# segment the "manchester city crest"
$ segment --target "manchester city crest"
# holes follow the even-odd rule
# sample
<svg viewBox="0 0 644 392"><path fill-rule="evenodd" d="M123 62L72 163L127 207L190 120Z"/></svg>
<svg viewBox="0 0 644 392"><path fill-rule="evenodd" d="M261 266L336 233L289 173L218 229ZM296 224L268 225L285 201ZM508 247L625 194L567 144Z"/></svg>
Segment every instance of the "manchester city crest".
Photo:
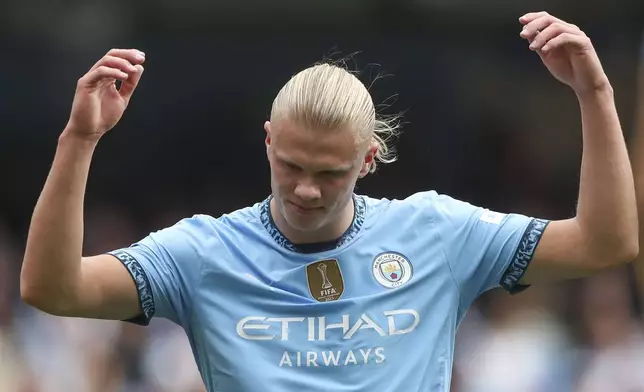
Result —
<svg viewBox="0 0 644 392"><path fill-rule="evenodd" d="M396 252L387 252L379 254L375 259L374 258L372 271L375 279L383 286L389 288L396 288L408 282L412 276L412 267L408 259Z"/></svg>

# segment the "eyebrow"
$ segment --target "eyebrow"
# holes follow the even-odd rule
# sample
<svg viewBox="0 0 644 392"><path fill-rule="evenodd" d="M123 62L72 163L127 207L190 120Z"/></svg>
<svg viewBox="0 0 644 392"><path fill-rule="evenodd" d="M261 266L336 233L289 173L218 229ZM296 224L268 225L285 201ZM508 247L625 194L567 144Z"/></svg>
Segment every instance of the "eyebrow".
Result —
<svg viewBox="0 0 644 392"><path fill-rule="evenodd" d="M338 167L328 168L324 168L320 170L315 171L323 173L340 174L346 173L353 170L354 164L347 165ZM276 157L281 161L287 164L295 166L299 168L303 166L285 157L278 154Z"/></svg>

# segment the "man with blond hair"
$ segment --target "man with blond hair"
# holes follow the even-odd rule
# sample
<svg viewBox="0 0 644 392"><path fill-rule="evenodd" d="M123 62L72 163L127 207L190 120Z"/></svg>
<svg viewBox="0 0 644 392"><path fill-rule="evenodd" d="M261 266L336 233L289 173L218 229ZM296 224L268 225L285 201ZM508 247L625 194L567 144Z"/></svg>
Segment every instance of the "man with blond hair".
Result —
<svg viewBox="0 0 644 392"><path fill-rule="evenodd" d="M141 77L145 55L137 50L112 50L79 80L69 121L60 138L52 168L32 217L21 277L21 295L26 302L53 315L121 320L147 325L152 317L168 318L185 329L208 391L449 391L456 330L469 306L482 293L500 285L513 294L533 284L584 276L632 260L638 253L637 218L633 178L610 84L589 38L579 28L541 11L521 16L521 34L555 78L571 87L579 100L583 127L583 154L577 215L567 220L553 221L490 211L428 190L401 200L376 199L354 193L357 180L395 158L385 142L396 129L395 122L378 119L370 93L356 77L342 68L327 64L316 65L295 75L276 95L270 118L264 125L266 151L271 170L271 194L264 201L216 218L198 214L152 234L131 246L87 258L81 254L83 238L83 199L91 158L99 139L119 121Z"/></svg>

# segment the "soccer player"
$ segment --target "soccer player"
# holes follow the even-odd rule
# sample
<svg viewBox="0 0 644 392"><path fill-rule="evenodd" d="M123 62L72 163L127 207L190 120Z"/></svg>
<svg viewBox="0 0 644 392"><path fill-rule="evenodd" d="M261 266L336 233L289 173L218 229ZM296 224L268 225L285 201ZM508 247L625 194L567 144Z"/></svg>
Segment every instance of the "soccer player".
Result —
<svg viewBox="0 0 644 392"><path fill-rule="evenodd" d="M208 391L449 391L455 332L469 306L482 293L500 285L513 294L533 284L583 276L631 261L638 254L637 217L633 177L610 84L589 38L579 28L543 12L522 15L520 36L526 39L554 77L571 87L579 100L583 129L583 155L577 216L559 221L493 212L431 191L422 191L402 200L375 199L354 193L356 181L374 171L377 163L393 159L384 141L396 125L377 119L370 94L359 80L342 68L324 64L305 69L288 81L275 97L264 141L271 170L271 195L259 203L216 218L198 214L154 233L128 247L100 255L82 257L84 192L92 155L99 139L119 121L142 75L144 55L136 50L110 50L78 83L69 121L61 135L51 171L33 214L21 276L21 296L29 304L53 315L121 320L147 325L152 317L168 318L185 329Z"/></svg>

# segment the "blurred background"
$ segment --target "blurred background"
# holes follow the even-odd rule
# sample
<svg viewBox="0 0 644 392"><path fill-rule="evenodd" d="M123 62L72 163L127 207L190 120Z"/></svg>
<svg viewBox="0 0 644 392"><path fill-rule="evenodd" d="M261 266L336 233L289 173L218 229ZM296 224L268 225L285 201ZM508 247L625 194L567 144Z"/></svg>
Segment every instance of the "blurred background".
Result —
<svg viewBox="0 0 644 392"><path fill-rule="evenodd" d="M385 75L370 88L384 115L406 111L404 132L397 143L400 159L361 181L357 191L376 197L403 198L416 191L431 189L492 209L554 219L570 217L575 210L581 152L580 117L573 91L554 80L519 36L518 16L530 11L546 10L581 27L593 40L613 85L626 137L630 142L634 128L638 60L642 52L643 10L641 1L557 0L332 0L309 2L289 0L141 0L129 2L122 0L0 0L0 366L0 392L194 392L203 390L183 330L160 319L145 328L118 322L54 318L20 304L18 293L19 271L32 210L47 175L59 134L67 121L76 81L111 47L138 48L147 53L146 72L125 117L97 148L87 190L85 254L94 254L125 246L194 212L217 215L262 200L270 191L262 125L268 116L273 97L291 75L320 60L354 54L348 64L369 85L380 75ZM531 289L513 298L498 290L487 294L474 305L459 331L453 379L455 392L566 392L644 392L644 329L631 266L587 279Z"/></svg>

